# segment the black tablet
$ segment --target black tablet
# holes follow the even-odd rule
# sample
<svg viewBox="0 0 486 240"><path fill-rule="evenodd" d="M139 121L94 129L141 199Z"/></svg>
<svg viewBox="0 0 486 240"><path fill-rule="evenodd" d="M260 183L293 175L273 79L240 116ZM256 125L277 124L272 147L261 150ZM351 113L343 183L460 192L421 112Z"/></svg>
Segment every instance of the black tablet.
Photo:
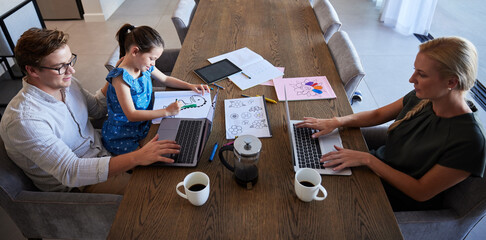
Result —
<svg viewBox="0 0 486 240"><path fill-rule="evenodd" d="M224 59L219 61L198 69L194 70L197 76L198 76L204 81L208 84L210 84L223 79L231 75L242 71L240 68L227 59Z"/></svg>

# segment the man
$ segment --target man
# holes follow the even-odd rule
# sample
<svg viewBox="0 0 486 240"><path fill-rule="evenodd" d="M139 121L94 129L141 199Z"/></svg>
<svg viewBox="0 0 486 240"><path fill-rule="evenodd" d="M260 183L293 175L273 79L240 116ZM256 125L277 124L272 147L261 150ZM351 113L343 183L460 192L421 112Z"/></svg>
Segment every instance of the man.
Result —
<svg viewBox="0 0 486 240"><path fill-rule="evenodd" d="M180 148L174 141L157 141L158 135L142 148L130 153L111 157L109 152L102 146L100 133L95 131L88 118L100 118L106 116L106 85L96 92L94 96L82 88L80 84L72 75L75 71L73 67L77 59L67 44L68 36L61 31L32 28L25 32L18 41L15 51L16 61L26 75L23 79L23 87L7 106L0 124L0 133L9 156L33 181L38 188L44 191L77 191L122 194L130 176L125 172L138 165L148 165L157 161L172 162L174 161L161 155L178 153Z"/></svg>

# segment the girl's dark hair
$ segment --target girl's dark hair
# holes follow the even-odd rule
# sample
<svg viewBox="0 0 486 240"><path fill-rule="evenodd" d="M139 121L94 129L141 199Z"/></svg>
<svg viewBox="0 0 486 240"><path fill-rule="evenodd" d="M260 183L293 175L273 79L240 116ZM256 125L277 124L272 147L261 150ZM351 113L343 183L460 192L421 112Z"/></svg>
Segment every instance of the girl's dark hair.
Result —
<svg viewBox="0 0 486 240"><path fill-rule="evenodd" d="M157 31L152 28L148 26L142 26L136 27L132 25L127 23L122 26L117 33L116 37L119 43L120 49L120 58L126 55L126 53L133 44L138 47L142 53L150 51L153 47L164 47L164 42L162 38Z"/></svg>

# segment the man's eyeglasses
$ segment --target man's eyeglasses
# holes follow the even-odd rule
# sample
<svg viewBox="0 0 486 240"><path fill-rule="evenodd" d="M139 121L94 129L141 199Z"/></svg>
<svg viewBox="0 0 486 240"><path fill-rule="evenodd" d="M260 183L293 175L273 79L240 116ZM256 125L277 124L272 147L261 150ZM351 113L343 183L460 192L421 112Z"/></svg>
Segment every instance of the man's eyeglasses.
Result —
<svg viewBox="0 0 486 240"><path fill-rule="evenodd" d="M72 52L72 56L73 56L70 62L68 63L62 64L62 66L58 68L54 68L50 67L39 66L39 68L49 69L58 71L59 75L63 75L67 70L69 66L73 67L75 64L77 59L77 55L73 53Z"/></svg>

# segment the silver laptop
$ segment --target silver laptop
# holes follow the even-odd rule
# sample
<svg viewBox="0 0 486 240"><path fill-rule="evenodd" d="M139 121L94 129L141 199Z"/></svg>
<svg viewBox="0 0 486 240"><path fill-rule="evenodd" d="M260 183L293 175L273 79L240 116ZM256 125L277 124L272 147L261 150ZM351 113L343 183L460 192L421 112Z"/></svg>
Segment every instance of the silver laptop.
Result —
<svg viewBox="0 0 486 240"><path fill-rule="evenodd" d="M197 164L201 156L207 141L211 132L215 109L217 101L218 91L212 101L211 107L206 118L163 118L158 129L159 140L174 140L181 146L180 153L176 154L164 155L174 160L174 163L168 163L158 162L151 165L158 166L191 167L195 167Z"/></svg>
<svg viewBox="0 0 486 240"><path fill-rule="evenodd" d="M351 175L351 170L347 168L340 171L333 171L332 168L324 168L320 162L320 157L324 154L331 151L336 151L334 145L342 147L342 142L339 133L337 129L327 135L321 136L316 140L311 137L313 133L318 132L318 130L307 128L296 128L295 124L303 121L290 120L290 116L285 86L284 88L285 94L285 100L286 118L288 126L294 169L295 172L301 168L312 168L317 170L320 174L331 175Z"/></svg>

